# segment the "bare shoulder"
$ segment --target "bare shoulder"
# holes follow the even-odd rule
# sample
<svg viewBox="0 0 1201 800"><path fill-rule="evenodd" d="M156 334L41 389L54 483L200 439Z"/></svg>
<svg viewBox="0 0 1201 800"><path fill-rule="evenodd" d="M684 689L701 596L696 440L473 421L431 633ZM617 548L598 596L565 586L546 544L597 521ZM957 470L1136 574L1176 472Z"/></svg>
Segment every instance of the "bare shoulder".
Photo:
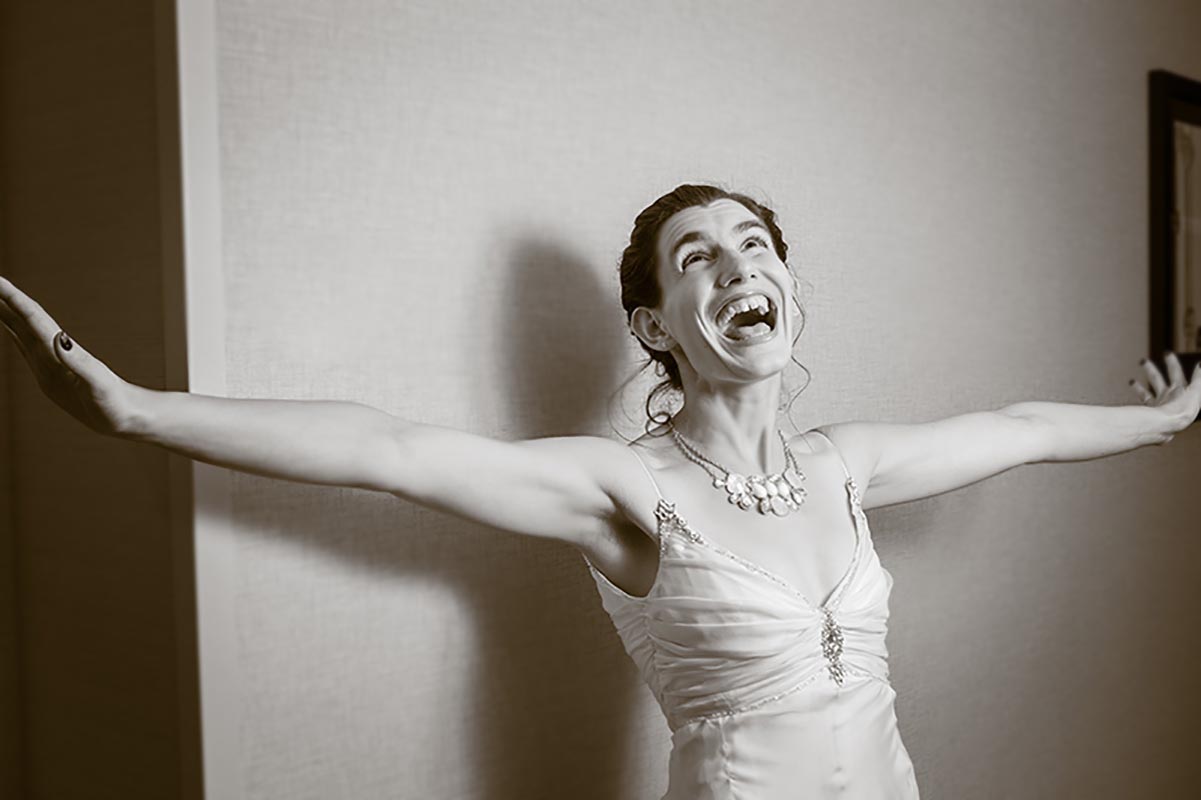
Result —
<svg viewBox="0 0 1201 800"><path fill-rule="evenodd" d="M608 582L631 596L643 597L648 593L657 573L659 556L655 512L658 499L657 489L637 462L652 471L661 470L671 462L660 439L652 433L627 443L596 437L574 437L581 440L571 444L592 465L593 473L611 498L616 513L596 534L576 542L591 568L603 575Z"/></svg>
<svg viewBox="0 0 1201 800"><path fill-rule="evenodd" d="M659 425L631 442L628 446L637 450L638 454L657 466L666 466L671 463L675 463L674 456L679 452L670 434L670 429L665 425Z"/></svg>
<svg viewBox="0 0 1201 800"><path fill-rule="evenodd" d="M632 522L627 510L645 505L648 493L653 494L653 489L648 485L630 448L637 448L645 463L652 463L653 459L645 457L653 445L640 439L628 444L611 438L586 434L523 440L520 446L555 457L563 462L570 462L586 471L594 482L612 499L620 517L613 522L620 525Z"/></svg>
<svg viewBox="0 0 1201 800"><path fill-rule="evenodd" d="M799 453L798 444L803 448L807 444L816 454L828 451L840 457L861 491L865 490L875 469L877 456L870 423L859 421L846 421L820 425L790 441L790 446Z"/></svg>

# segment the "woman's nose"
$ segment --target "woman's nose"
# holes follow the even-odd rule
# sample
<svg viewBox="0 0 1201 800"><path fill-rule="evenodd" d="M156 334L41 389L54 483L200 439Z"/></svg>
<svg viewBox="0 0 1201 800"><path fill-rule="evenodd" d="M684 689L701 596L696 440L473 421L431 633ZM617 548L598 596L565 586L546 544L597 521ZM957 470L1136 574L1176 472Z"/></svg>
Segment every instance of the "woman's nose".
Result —
<svg viewBox="0 0 1201 800"><path fill-rule="evenodd" d="M730 254L726 260L726 264L722 274L721 284L723 288L736 281L744 281L756 276L755 269L752 260L740 254Z"/></svg>

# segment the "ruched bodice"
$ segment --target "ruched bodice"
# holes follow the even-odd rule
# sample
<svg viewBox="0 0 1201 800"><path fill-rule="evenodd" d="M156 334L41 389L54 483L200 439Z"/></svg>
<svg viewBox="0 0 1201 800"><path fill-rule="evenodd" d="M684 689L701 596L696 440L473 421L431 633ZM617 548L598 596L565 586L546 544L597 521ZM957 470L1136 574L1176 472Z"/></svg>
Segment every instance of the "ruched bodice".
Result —
<svg viewBox="0 0 1201 800"><path fill-rule="evenodd" d="M654 583L645 597L632 596L617 587L584 558L618 634L665 715L673 741L667 800L723 799L794 800L834 797L868 800L917 799L918 790L911 762L897 730L885 643L892 578L877 557L855 483L842 462L856 540L849 566L820 606L779 575L714 543L661 495L655 512L660 560Z"/></svg>

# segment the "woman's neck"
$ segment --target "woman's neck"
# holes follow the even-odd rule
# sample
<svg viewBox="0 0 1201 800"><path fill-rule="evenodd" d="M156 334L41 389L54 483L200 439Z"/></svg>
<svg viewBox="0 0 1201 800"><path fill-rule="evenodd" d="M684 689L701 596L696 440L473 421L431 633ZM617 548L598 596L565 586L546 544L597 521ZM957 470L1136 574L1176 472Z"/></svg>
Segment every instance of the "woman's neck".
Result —
<svg viewBox="0 0 1201 800"><path fill-rule="evenodd" d="M764 474L780 472L785 468L785 457L779 441L777 422L782 377L778 374L765 380L750 384L706 385L685 379L685 405L673 419L673 424L683 437L693 444L707 457L733 472L744 474Z"/></svg>

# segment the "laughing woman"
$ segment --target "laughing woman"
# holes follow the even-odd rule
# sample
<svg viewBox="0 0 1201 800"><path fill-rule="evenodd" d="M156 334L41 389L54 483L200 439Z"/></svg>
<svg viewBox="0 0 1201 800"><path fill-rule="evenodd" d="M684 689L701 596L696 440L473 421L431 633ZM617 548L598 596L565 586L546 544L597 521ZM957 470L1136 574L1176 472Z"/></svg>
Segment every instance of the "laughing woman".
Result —
<svg viewBox="0 0 1201 800"><path fill-rule="evenodd" d="M885 642L892 578L877 558L864 510L944 493L1026 463L1093 459L1167 441L1193 421L1201 408L1201 364L1188 381L1175 354L1166 354L1167 376L1145 361L1145 384L1130 382L1143 403L1112 407L1029 401L912 426L862 421L833 423L791 436L779 428L783 370L790 360L803 316L784 238L772 210L745 196L709 186L684 185L658 199L638 216L621 261L622 302L632 331L684 400L678 412L649 420L647 433L629 446L603 437L577 436L506 442L399 419L364 405L341 402L231 399L148 389L125 382L71 339L43 309L9 282L0 278L0 315L48 397L93 431L159 446L209 464L287 480L372 489L511 532L566 541L578 547L626 649L656 696L672 732L668 799L733 798L817 798L918 798L912 763L898 733ZM458 481L466 464L480 480Z"/></svg>

